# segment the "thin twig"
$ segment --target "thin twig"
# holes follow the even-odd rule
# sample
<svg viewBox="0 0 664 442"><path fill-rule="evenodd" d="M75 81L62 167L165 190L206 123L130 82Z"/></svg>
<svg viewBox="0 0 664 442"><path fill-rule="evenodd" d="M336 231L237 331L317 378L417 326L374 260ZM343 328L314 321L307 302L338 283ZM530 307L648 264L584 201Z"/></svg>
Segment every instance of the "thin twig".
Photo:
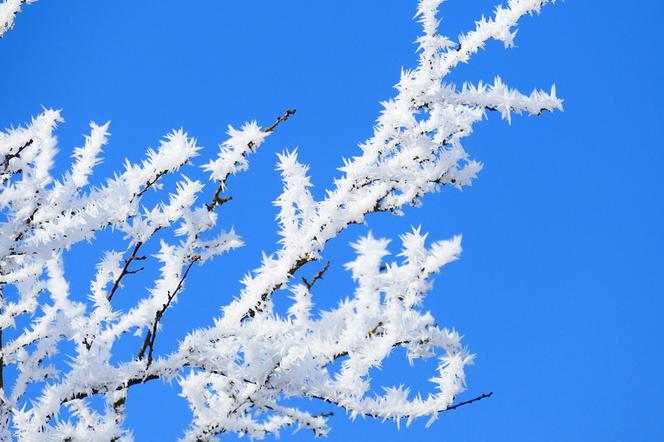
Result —
<svg viewBox="0 0 664 442"><path fill-rule="evenodd" d="M186 279L194 263L198 261L201 257L196 257L190 261L173 292L169 292L167 296L167 302L157 311L152 325L152 329L148 331L138 355L138 359L143 359L147 350L147 359L146 370L151 365L153 358L154 345L158 329L159 322L183 286Z"/></svg>
<svg viewBox="0 0 664 442"><path fill-rule="evenodd" d="M449 411L454 410L463 406L468 405L481 400L492 396L494 392L489 392L480 395L471 399L464 401L458 403L436 411L436 412L440 413ZM342 405L338 403L331 399L316 395L309 395L309 397L323 401L343 408L347 408ZM384 416L374 413L360 413L365 416L377 419L384 419Z"/></svg>
<svg viewBox="0 0 664 442"><path fill-rule="evenodd" d="M119 288L123 278L127 275L136 273L144 268L141 268L137 270L129 270L130 264L135 260L142 260L146 257L140 257L137 255L141 247L144 243L140 240L136 245L128 259L125 259L125 263L123 268L120 274L116 279L107 297L108 301L110 302L118 288Z"/></svg>
<svg viewBox="0 0 664 442"><path fill-rule="evenodd" d="M265 133L269 133L275 130L278 125L283 122L287 120L288 118L296 113L296 109L288 109L285 114L277 118L276 122L267 128L263 129Z"/></svg>
<svg viewBox="0 0 664 442"><path fill-rule="evenodd" d="M169 173L169 170L163 170L159 172L158 172L153 180L148 180L146 183L145 187L137 193L134 197L135 198L140 197L151 188L156 184L159 179Z"/></svg>
<svg viewBox="0 0 664 442"><path fill-rule="evenodd" d="M308 290L311 290L315 283L319 280L321 280L328 269L330 265L330 261L328 260L327 262L319 272L315 274L311 280L312 281L308 281L305 277L302 277L302 281L306 286Z"/></svg>
<svg viewBox="0 0 664 442"><path fill-rule="evenodd" d="M223 192L227 180L230 175L226 175L223 179L221 179L217 188L209 204L207 204L208 211L213 211L217 207L231 200L233 197L221 197L221 193ZM264 129L263 132L270 133L274 131L281 123L289 119L288 118L296 113L296 109L288 109L285 114L279 116L275 122L270 126ZM248 147L253 148L253 142L250 142ZM245 156L244 151L241 155Z"/></svg>
<svg viewBox="0 0 664 442"><path fill-rule="evenodd" d="M454 405L449 406L445 409L440 411L443 412L450 411L458 408L462 406L470 404L492 396L494 392L489 392L480 395L474 398L464 401L458 403Z"/></svg>
<svg viewBox="0 0 664 442"><path fill-rule="evenodd" d="M7 154L4 159L2 165L3 169L2 172L3 174L8 170L10 161L15 158L18 158L22 152L24 150L28 147L32 145L34 141L35 140L31 139L24 144L18 148L16 152Z"/></svg>

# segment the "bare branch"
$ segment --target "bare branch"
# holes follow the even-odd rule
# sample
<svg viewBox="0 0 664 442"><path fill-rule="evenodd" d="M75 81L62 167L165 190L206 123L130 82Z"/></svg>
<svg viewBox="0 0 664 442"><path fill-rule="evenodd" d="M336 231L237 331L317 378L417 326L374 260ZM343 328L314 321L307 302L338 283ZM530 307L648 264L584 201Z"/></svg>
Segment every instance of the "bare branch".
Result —
<svg viewBox="0 0 664 442"><path fill-rule="evenodd" d="M109 302L112 300L114 295L120 286L122 281L125 276L131 274L136 273L140 270L133 271L129 270L129 267L133 261L140 259L142 260L146 258L138 255L138 253L143 245L143 241L139 241L135 246L129 258L125 259L123 268L120 274L116 279L107 297ZM141 270L143 269L141 266Z"/></svg>
<svg viewBox="0 0 664 442"><path fill-rule="evenodd" d="M330 265L330 261L328 260L327 262L319 272L315 274L311 281L308 281L305 277L301 277L303 282L307 288L307 289L311 290L315 283L319 280L321 280L328 269Z"/></svg>

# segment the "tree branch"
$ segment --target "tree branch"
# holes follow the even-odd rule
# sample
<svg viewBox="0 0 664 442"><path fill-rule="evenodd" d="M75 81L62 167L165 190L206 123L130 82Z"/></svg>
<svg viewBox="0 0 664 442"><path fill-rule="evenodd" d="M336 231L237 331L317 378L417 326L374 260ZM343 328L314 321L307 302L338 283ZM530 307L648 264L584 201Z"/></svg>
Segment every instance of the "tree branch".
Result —
<svg viewBox="0 0 664 442"><path fill-rule="evenodd" d="M152 363L153 359L154 344L158 330L159 323L166 311L168 309L180 290L183 288L185 279L186 279L194 263L198 261L200 257L196 257L190 261L172 294L169 291L167 302L156 312L154 321L153 322L151 330L148 331L138 355L138 359L143 359L147 350L147 359L146 368L149 368Z"/></svg>
<svg viewBox="0 0 664 442"><path fill-rule="evenodd" d="M481 400L492 396L494 392L488 392L468 400L457 403L458 404L451 405L443 409L438 410L434 411L437 413L441 413L454 410L463 406L468 405ZM311 398L320 400L324 402L332 404L348 410L348 408L342 405L338 402L318 395L306 395ZM385 416L375 413L368 412L366 413L360 413L361 415L376 419L385 419ZM403 419L409 416L402 416Z"/></svg>
<svg viewBox="0 0 664 442"><path fill-rule="evenodd" d="M34 141L33 139L29 139L26 143L19 147L16 152L7 154L4 159L2 164L3 170L2 169L2 174L6 173L9 167L9 164L12 159L17 158L19 157L23 150L32 145Z"/></svg>
<svg viewBox="0 0 664 442"><path fill-rule="evenodd" d="M221 194L223 191L228 178L228 175L223 178L225 179L220 180L219 184L210 202L207 206L209 211L213 211L217 207L232 199L232 197L221 197ZM278 117L274 123L270 126L264 129L263 132L268 133L272 132L283 122L287 121L289 117L296 113L296 109L288 109L284 114ZM250 142L249 147L253 147L253 143ZM243 156L245 155L243 152Z"/></svg>
<svg viewBox="0 0 664 442"><path fill-rule="evenodd" d="M277 128L279 124L288 120L288 118L296 113L296 109L288 109L284 115L278 117L276 121L270 126L264 129L264 132L269 133L273 131Z"/></svg>
<svg viewBox="0 0 664 442"><path fill-rule="evenodd" d="M489 393L484 393L480 395L469 400L463 401L458 403L454 405L449 406L445 409L440 411L443 412L450 411L461 407L481 400L487 398L491 397L493 394L493 392L487 392Z"/></svg>
<svg viewBox="0 0 664 442"><path fill-rule="evenodd" d="M321 280L328 269L330 265L330 261L328 260L327 262L319 272L314 275L311 281L309 281L304 277L302 277L302 280L308 290L312 290L311 289L318 280Z"/></svg>
<svg viewBox="0 0 664 442"><path fill-rule="evenodd" d="M144 243L141 241L139 241L134 248L129 258L125 259L125 263L122 270L120 274L116 279L108 295L107 296L107 300L110 302L117 290L119 288L123 278L127 275L131 274L136 273L141 270L129 270L130 264L135 260L142 260L146 258L143 256L138 257L138 252Z"/></svg>

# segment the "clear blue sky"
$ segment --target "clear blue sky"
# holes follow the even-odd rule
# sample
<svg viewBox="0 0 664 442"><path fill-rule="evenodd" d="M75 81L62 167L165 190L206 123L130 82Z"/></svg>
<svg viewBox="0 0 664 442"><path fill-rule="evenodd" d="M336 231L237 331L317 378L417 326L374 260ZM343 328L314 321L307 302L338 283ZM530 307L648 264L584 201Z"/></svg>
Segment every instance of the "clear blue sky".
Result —
<svg viewBox="0 0 664 442"><path fill-rule="evenodd" d="M407 217L372 216L368 224L376 235L395 236L420 223L433 240L464 234L463 259L445 268L425 304L443 324L460 330L478 362L468 370L469 396L493 390L494 397L446 414L428 431L421 421L406 429L368 420L352 423L337 409L329 440L434 441L664 441L662 356L663 268L662 102L664 97L660 23L664 1L646 0L637 4L570 0L544 8L542 15L523 20L515 49L506 51L495 42L454 75L454 80L490 80L499 73L508 84L525 90L556 84L566 111L537 118L514 117L511 127L493 114L466 143L467 150L486 165L477 182L462 192L448 189L425 199L423 209L407 210ZM299 111L252 159L250 172L231 181L233 202L223 208L222 225L235 225L249 246L197 270L177 307L166 317L158 346L164 352L193 325L205 325L239 289L238 279L258 262L261 251L276 250L273 201L280 188L274 152L298 145L320 193L328 185L342 156L350 156L370 133L381 100L391 97L402 66L413 66L417 27L412 21L416 1L369 0L340 2L272 2L43 0L24 9L14 28L0 42L0 122L4 127L24 122L43 105L63 109L66 122L59 130L64 165L72 147L79 146L89 121L112 121L110 146L97 178L119 168L123 158L137 159L172 128L184 127L208 148L199 163L214 155L227 125L255 118L265 126L289 106ZM128 404L130 425L138 441L172 440L181 434L190 417L176 386L156 383L132 389ZM353 290L349 275L340 266L351 258L347 243L368 230L356 225L331 243L325 255L334 265L317 293L319 306L332 305ZM455 36L493 8L493 0L451 1L443 6L443 30ZM387 383L412 383L425 391L434 364L418 364L412 371L398 352L374 378ZM83 294L99 252L83 245L66 257L73 288ZM282 440L312 440L305 431L282 434ZM125 296L140 296L140 281Z"/></svg>

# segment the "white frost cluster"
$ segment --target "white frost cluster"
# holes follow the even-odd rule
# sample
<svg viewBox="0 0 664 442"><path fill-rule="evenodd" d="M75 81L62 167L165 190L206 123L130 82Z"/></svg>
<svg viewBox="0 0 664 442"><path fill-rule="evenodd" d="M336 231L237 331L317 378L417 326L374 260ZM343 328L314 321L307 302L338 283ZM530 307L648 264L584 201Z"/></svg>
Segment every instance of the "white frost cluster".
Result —
<svg viewBox="0 0 664 442"><path fill-rule="evenodd" d="M124 426L126 405L131 387L156 380L177 381L194 417L182 439L189 441L215 440L220 433L232 432L258 439L288 427L307 429L320 436L328 433L325 402L345 409L351 415L410 422L421 416L433 422L438 414L460 405L455 400L465 387L464 367L474 360L455 331L440 326L422 306L434 274L461 254L460 237L428 244L419 227L401 236L401 253L389 260L388 240L366 235L352 244L357 258L345 265L357 287L331 310L317 310L313 294L327 266L310 279L296 280L302 267L322 258L326 243L352 224L365 223L367 214L383 212L401 213L405 205L418 205L422 196L448 185L459 188L470 184L482 167L465 152L461 142L491 110L510 120L513 113L537 114L563 108L553 89L525 95L506 86L498 76L492 84L454 86L444 80L459 63L465 63L492 38L512 46L518 18L537 12L549 0L512 0L455 42L439 34L437 14L442 0L420 0L416 17L423 25L417 67L402 72L395 97L385 102L371 137L362 144L357 155L344 161L340 175L320 200L313 197L308 167L298 161L297 150L280 153L277 166L283 181L283 193L276 199L279 247L243 278L241 292L227 305L211 327L191 331L171 354L160 352L158 336L165 316L183 294L188 274L200 263L244 245L234 230L219 228L220 206L227 201L227 177L248 169L248 158L292 111L264 130L254 122L228 130L229 139L221 144L217 158L204 165L216 190L212 196L201 182L188 179L179 169L190 166L201 149L183 130L170 132L139 163L126 162L124 171L93 187L89 179L108 141L109 124L93 124L83 146L74 150L71 168L58 179L52 175L57 142L53 131L62 120L59 110L45 110L27 125L0 132L0 328L8 331L1 348L0 371L12 369L17 377L11 386L0 375L0 440L132 440L131 431ZM85 300L70 295L62 255L80 241L92 241L104 229L124 233L126 246L103 252ZM434 394L417 395L404 386L377 388L370 375L397 348L405 349L408 359L437 358ZM159 266L159 274L143 294L132 292L133 305L127 309L116 306L125 282L147 265ZM23 2L8 0L0 5L0 34L10 27ZM140 336L140 344L129 359L118 360L113 347L126 335ZM311 398L313 411L287 405L289 398ZM166 176L176 177L173 191L164 197L163 188ZM144 246L147 242L160 244L155 256L144 256ZM275 302L288 303L285 318L275 311ZM156 203L144 198L147 194L163 196ZM291 297L274 296L278 289L290 292Z"/></svg>
<svg viewBox="0 0 664 442"><path fill-rule="evenodd" d="M4 34L4 33L11 29L13 26L16 14L20 12L21 8L24 4L28 4L36 2L38 0L4 0L0 5L0 39Z"/></svg>
<svg viewBox="0 0 664 442"><path fill-rule="evenodd" d="M222 144L216 160L210 162L204 166L204 169L210 173L212 179L219 181L223 186L229 176L238 172L245 171L248 169L248 165L247 155L256 151L270 132L263 131L255 121L246 123L238 130L229 125L228 131L229 139Z"/></svg>

